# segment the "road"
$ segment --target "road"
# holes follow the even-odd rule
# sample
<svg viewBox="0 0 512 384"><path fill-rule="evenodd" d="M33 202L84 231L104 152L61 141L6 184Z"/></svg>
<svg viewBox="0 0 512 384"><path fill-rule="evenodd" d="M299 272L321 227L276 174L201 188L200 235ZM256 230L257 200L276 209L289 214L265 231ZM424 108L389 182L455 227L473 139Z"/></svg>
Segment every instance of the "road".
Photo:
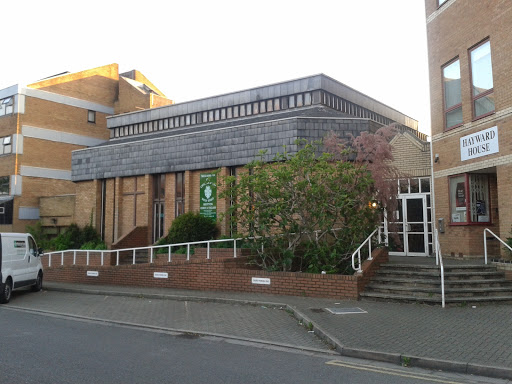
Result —
<svg viewBox="0 0 512 384"><path fill-rule="evenodd" d="M501 380L479 379L462 375L431 372L414 368L402 368L397 366L340 357L332 354L309 352L208 336L144 329L105 322L66 318L61 316L13 309L8 306L0 306L0 368L0 383L71 383L75 384L89 383L259 383L394 383L507 383Z"/></svg>

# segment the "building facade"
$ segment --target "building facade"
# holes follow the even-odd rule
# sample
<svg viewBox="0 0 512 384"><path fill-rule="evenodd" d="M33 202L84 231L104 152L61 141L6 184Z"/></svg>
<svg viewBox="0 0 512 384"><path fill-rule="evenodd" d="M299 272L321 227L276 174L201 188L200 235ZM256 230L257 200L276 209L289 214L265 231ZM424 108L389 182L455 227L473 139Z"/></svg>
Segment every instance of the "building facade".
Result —
<svg viewBox="0 0 512 384"><path fill-rule="evenodd" d="M425 0L428 43L432 125L432 142L434 157L434 175L436 214L440 235L441 250L444 255L467 258L482 257L484 253L483 229L488 228L502 238L510 237L512 221L512 211L509 207L512 187L512 54L510 48L512 41L512 5L511 1ZM500 253L499 245L494 241L492 253Z"/></svg>
<svg viewBox="0 0 512 384"><path fill-rule="evenodd" d="M76 212L79 225L85 225L92 211L93 221L107 244L117 248L148 245L166 234L174 218L185 212L207 212L213 217L217 217L228 209L230 202L226 199L216 199L213 207L203 204L202 185L216 182L212 172L220 169L221 175L235 175L262 150L266 150L269 160L285 146L292 153L297 150L296 139L318 140L333 131L346 138L364 131L374 132L383 125L397 123L401 130L396 139L404 141L412 153L423 152L426 137L417 131L417 121L325 75L318 75L309 77L155 109L110 116L106 121L110 132L110 140L94 147L74 151L72 161L72 178L77 184ZM429 170L416 170L412 193L421 176L429 176ZM428 254L428 225L425 223L423 252ZM225 221L220 226L223 234L229 235L231 230Z"/></svg>
<svg viewBox="0 0 512 384"><path fill-rule="evenodd" d="M0 231L25 232L27 225L34 225L40 220L47 233L55 234L75 220L74 211L75 186L71 179L71 151L102 143L109 139L106 117L113 114L165 105L172 103L156 87L137 71L119 74L118 65L112 64L76 73L64 73L24 86L16 85L0 90Z"/></svg>

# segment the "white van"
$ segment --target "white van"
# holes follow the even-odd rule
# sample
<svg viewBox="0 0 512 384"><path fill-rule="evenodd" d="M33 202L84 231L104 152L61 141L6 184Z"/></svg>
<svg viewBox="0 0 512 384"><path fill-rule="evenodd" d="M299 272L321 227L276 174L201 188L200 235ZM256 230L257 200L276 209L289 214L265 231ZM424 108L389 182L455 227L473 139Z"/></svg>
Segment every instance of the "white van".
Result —
<svg viewBox="0 0 512 384"><path fill-rule="evenodd" d="M41 259L42 250L38 249L35 241L30 234L20 233L0 233L0 304L8 303L10 301L12 290L23 287L31 286L33 291L41 291L43 282L43 269Z"/></svg>

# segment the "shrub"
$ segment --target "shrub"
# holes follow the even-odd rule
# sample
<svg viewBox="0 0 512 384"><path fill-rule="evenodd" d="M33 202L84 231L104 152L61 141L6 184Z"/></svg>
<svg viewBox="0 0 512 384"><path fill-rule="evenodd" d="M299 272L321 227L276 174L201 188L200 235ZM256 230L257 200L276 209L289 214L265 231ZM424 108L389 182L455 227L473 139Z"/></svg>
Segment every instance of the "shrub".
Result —
<svg viewBox="0 0 512 384"><path fill-rule="evenodd" d="M172 244L208 240L214 239L218 234L218 229L216 223L213 219L204 217L196 213L189 212L179 216L173 222L166 238L167 243Z"/></svg>
<svg viewBox="0 0 512 384"><path fill-rule="evenodd" d="M71 224L66 230L50 242L50 248L55 250L78 249L106 249L105 245L102 241L100 236L93 227L89 225L81 229L77 224Z"/></svg>

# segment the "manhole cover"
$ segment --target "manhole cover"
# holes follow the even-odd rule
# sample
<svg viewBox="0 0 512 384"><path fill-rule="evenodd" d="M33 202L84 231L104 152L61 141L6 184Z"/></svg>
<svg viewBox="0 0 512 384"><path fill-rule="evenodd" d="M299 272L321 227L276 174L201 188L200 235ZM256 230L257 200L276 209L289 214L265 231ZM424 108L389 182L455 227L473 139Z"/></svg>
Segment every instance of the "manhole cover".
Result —
<svg viewBox="0 0 512 384"><path fill-rule="evenodd" d="M337 314L335 315L342 314L349 314L364 313L368 313L360 308L326 308L327 311L333 314Z"/></svg>

